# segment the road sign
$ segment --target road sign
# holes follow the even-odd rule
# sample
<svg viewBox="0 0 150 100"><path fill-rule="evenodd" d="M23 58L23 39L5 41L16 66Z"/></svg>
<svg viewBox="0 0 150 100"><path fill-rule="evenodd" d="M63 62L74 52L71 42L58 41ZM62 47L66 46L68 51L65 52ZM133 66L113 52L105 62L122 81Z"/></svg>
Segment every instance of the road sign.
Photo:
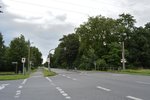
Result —
<svg viewBox="0 0 150 100"><path fill-rule="evenodd" d="M22 63L25 63L26 59L27 58L22 58Z"/></svg>
<svg viewBox="0 0 150 100"><path fill-rule="evenodd" d="M18 62L12 62L12 64L18 64Z"/></svg>
<svg viewBox="0 0 150 100"><path fill-rule="evenodd" d="M126 59L121 59L121 63L124 63L122 62L126 63L127 62Z"/></svg>

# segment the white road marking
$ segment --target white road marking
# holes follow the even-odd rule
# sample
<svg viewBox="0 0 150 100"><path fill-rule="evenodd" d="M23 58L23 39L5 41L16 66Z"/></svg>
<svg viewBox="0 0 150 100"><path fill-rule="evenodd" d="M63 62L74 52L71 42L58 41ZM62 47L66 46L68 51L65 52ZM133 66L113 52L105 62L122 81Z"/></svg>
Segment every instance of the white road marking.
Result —
<svg viewBox="0 0 150 100"><path fill-rule="evenodd" d="M19 93L22 91L20 90L15 91L18 93Z"/></svg>
<svg viewBox="0 0 150 100"><path fill-rule="evenodd" d="M125 96L128 98L134 100L144 100L142 99L131 96Z"/></svg>
<svg viewBox="0 0 150 100"><path fill-rule="evenodd" d="M8 84L1 84L4 86L10 85Z"/></svg>
<svg viewBox="0 0 150 100"><path fill-rule="evenodd" d="M75 78L73 78L73 80L78 80Z"/></svg>
<svg viewBox="0 0 150 100"><path fill-rule="evenodd" d="M25 84L27 81L27 79L24 79L22 83L23 84Z"/></svg>
<svg viewBox="0 0 150 100"><path fill-rule="evenodd" d="M53 82L52 81L50 78L46 77L46 78L49 82Z"/></svg>
<svg viewBox="0 0 150 100"><path fill-rule="evenodd" d="M138 81L135 82L142 84L150 85L150 83L146 82Z"/></svg>
<svg viewBox="0 0 150 100"><path fill-rule="evenodd" d="M67 96L68 97L64 97L67 99L71 99L71 97Z"/></svg>
<svg viewBox="0 0 150 100"><path fill-rule="evenodd" d="M19 98L19 96L14 96L15 98Z"/></svg>
<svg viewBox="0 0 150 100"><path fill-rule="evenodd" d="M5 87L6 86L10 84L3 84L0 86L0 90L4 89Z"/></svg>
<svg viewBox="0 0 150 100"><path fill-rule="evenodd" d="M60 91L61 94L65 92L64 91Z"/></svg>
<svg viewBox="0 0 150 100"><path fill-rule="evenodd" d="M67 75L63 75L61 76L65 76Z"/></svg>
<svg viewBox="0 0 150 100"><path fill-rule="evenodd" d="M6 87L2 85L1 87L0 85L0 90L4 89Z"/></svg>
<svg viewBox="0 0 150 100"><path fill-rule="evenodd" d="M20 85L18 88L20 89L24 87Z"/></svg>
<svg viewBox="0 0 150 100"><path fill-rule="evenodd" d="M112 90L99 86L97 86L97 88L107 91L111 91Z"/></svg>
<svg viewBox="0 0 150 100"><path fill-rule="evenodd" d="M17 94L16 92L16 95L20 95L21 93L22 92L18 92Z"/></svg>
<svg viewBox="0 0 150 100"><path fill-rule="evenodd" d="M61 94L64 96L68 96L68 94L66 93Z"/></svg>
<svg viewBox="0 0 150 100"><path fill-rule="evenodd" d="M67 76L67 78L72 78L68 76Z"/></svg>

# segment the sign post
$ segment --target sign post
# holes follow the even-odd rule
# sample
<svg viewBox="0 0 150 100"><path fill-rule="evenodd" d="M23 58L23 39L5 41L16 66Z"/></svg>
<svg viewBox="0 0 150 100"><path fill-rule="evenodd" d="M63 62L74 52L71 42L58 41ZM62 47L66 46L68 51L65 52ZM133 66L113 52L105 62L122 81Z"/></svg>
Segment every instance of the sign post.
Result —
<svg viewBox="0 0 150 100"><path fill-rule="evenodd" d="M23 75L25 75L25 69L24 64L26 60L26 58L22 58L23 68Z"/></svg>

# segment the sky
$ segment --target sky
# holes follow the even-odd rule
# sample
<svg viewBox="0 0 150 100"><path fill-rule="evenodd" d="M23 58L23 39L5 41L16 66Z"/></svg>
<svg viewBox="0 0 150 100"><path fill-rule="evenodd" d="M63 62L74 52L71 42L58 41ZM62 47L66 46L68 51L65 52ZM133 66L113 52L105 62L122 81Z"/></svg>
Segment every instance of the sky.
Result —
<svg viewBox="0 0 150 100"><path fill-rule="evenodd" d="M45 63L49 50L57 47L59 43L59 39L68 34L73 33L75 28L80 26L84 22L86 22L89 16L93 16L100 15L113 18L118 18L118 15L124 13L129 13L135 17L136 21L137 21L136 26L142 26L148 22L150 22L150 0L0 0L0 6L2 6L2 8L0 8L3 12L4 13L0 13L0 31L3 35L5 43L5 45L9 46L11 40L12 40L16 37L20 36L20 34L24 35L26 39L31 41L33 43L30 45L38 47L41 52L42 52L44 61Z"/></svg>

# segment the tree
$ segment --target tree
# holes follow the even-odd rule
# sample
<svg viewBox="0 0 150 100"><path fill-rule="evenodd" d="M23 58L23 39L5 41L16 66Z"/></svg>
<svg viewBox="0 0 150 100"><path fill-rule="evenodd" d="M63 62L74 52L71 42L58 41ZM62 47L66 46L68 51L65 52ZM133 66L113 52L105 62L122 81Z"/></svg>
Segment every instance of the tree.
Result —
<svg viewBox="0 0 150 100"><path fill-rule="evenodd" d="M13 39L10 44L9 53L8 51L9 55L8 53L9 57L9 59L10 63L9 61L10 65L12 62L18 62L18 71L22 71L22 64L21 60L22 58L26 58L26 62L25 65L27 68L27 63L28 49L28 44L25 40L25 38L22 34L21 36ZM13 67L12 70L14 69Z"/></svg>
<svg viewBox="0 0 150 100"><path fill-rule="evenodd" d="M59 65L60 64L62 66L64 66L70 69L74 68L73 65L74 62L76 58L78 53L79 43L78 36L75 34L70 34L66 36L62 36L64 37L60 39L61 43L59 45L56 49L54 56L56 60L55 65Z"/></svg>
<svg viewBox="0 0 150 100"><path fill-rule="evenodd" d="M31 47L30 52L31 50L31 58L32 66L36 68L42 64L43 59L42 58L42 54L39 50L39 49L35 47Z"/></svg>
<svg viewBox="0 0 150 100"><path fill-rule="evenodd" d="M0 32L0 69L1 71L5 69L5 47L2 34Z"/></svg>

